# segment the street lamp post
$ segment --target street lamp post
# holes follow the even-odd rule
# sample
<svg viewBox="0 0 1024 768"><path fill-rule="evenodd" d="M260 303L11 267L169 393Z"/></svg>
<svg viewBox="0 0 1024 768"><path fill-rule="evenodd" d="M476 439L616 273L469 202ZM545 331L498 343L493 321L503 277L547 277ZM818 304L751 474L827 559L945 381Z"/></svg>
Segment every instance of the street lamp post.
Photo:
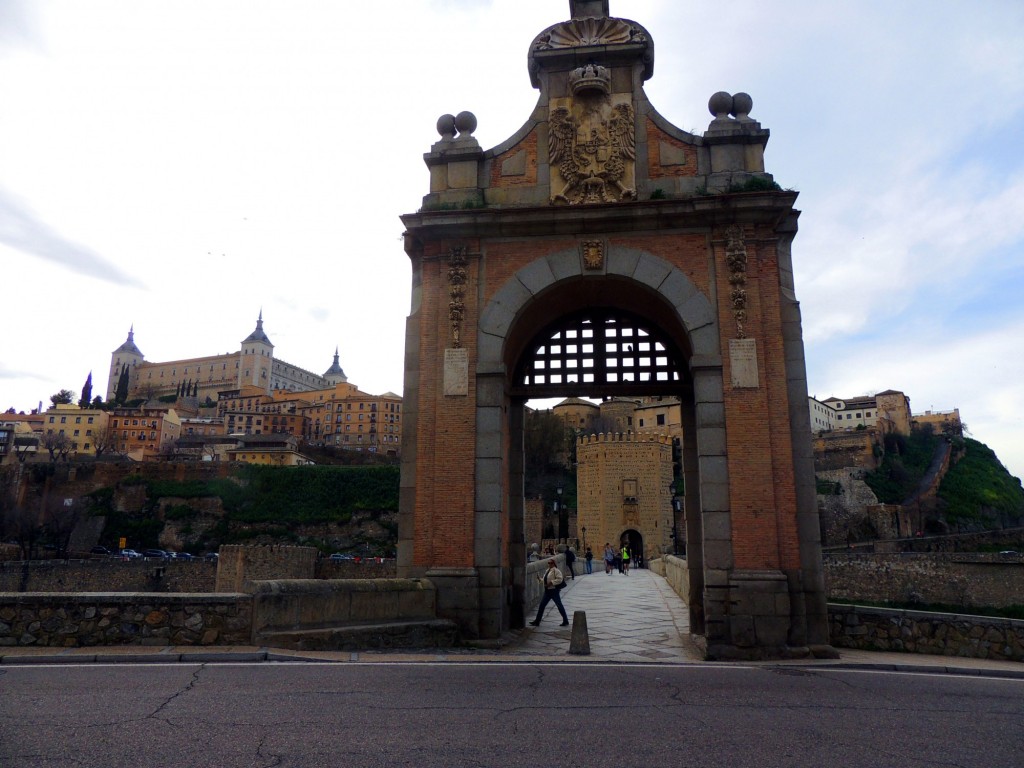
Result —
<svg viewBox="0 0 1024 768"><path fill-rule="evenodd" d="M556 488L556 499L554 503L554 511L556 512L558 521L558 538L560 542L568 543L568 520L567 511L561 500L563 490L561 485Z"/></svg>
<svg viewBox="0 0 1024 768"><path fill-rule="evenodd" d="M583 549L585 553L586 547L586 533L587 529L586 526L582 526L581 528L583 539Z"/></svg>
<svg viewBox="0 0 1024 768"><path fill-rule="evenodd" d="M680 509L680 502L676 494L676 482L674 480L669 483L670 503L672 511L672 523L673 555L679 555L678 532L678 517Z"/></svg>

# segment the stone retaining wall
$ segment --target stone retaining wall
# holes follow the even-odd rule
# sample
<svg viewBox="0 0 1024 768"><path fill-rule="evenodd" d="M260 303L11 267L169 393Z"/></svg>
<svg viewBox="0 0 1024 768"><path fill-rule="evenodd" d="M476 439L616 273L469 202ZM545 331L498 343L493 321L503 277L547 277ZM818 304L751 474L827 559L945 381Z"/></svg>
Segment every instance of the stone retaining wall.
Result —
<svg viewBox="0 0 1024 768"><path fill-rule="evenodd" d="M828 604L831 640L834 646L865 650L896 651L963 657L1024 661L1024 621L978 616L886 609L861 606Z"/></svg>
<svg viewBox="0 0 1024 768"><path fill-rule="evenodd" d="M288 630L292 631L358 624L436 619L436 590L428 580L420 579L357 580L277 580L257 582L252 585L253 603L252 638L258 644L266 633Z"/></svg>
<svg viewBox="0 0 1024 768"><path fill-rule="evenodd" d="M109 645L232 645L249 643L252 623L252 600L248 595L228 594L221 595L132 593L124 594L0 593L0 646L71 647Z"/></svg>
<svg viewBox="0 0 1024 768"><path fill-rule="evenodd" d="M436 591L429 581L417 579L308 580L253 581L252 594L74 593L0 593L0 646L46 646L69 647L105 645L243 645L265 643L270 634L336 628L418 623L431 630L429 636L450 645L454 638L454 624L436 621Z"/></svg>

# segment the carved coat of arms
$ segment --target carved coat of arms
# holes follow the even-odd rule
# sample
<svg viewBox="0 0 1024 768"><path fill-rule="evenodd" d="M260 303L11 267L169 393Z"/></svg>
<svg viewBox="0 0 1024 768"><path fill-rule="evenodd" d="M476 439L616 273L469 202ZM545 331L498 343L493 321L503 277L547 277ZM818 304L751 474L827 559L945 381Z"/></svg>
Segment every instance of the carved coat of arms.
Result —
<svg viewBox="0 0 1024 768"><path fill-rule="evenodd" d="M552 202L570 205L621 201L635 198L635 144L634 111L630 103L612 103L607 94L595 97L574 99L570 106L557 106L552 110L549 120L549 160L551 167Z"/></svg>

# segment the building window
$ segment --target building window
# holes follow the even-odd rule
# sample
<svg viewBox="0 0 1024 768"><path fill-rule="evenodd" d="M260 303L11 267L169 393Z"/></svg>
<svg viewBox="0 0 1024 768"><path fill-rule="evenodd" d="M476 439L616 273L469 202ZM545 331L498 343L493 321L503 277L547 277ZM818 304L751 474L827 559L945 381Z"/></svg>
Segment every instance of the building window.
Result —
<svg viewBox="0 0 1024 768"><path fill-rule="evenodd" d="M665 425L665 415L663 414L659 414L657 415L656 416L656 423L660 426Z"/></svg>

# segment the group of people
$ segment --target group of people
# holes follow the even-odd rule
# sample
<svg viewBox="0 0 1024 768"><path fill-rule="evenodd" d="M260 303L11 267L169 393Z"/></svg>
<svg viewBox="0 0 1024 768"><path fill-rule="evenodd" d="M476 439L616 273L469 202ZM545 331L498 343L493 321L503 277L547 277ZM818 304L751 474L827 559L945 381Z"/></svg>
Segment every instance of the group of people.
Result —
<svg viewBox="0 0 1024 768"><path fill-rule="evenodd" d="M628 575L631 561L631 551L628 542L622 544L621 550L617 550L606 542L604 553L605 572L610 575L615 570L623 574Z"/></svg>

